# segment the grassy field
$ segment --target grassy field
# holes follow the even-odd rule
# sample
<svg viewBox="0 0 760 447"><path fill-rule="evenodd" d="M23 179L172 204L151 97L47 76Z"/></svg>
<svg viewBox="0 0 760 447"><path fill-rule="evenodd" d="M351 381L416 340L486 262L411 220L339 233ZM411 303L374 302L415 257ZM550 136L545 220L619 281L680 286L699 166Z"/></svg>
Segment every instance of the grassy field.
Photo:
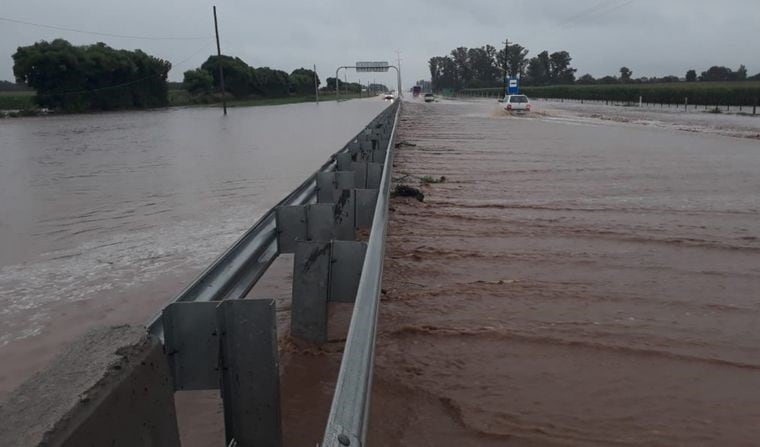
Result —
<svg viewBox="0 0 760 447"><path fill-rule="evenodd" d="M34 92L28 91L22 92L0 92L0 110L11 110L34 109L36 106L33 101Z"/></svg>
<svg viewBox="0 0 760 447"><path fill-rule="evenodd" d="M682 104L688 99L688 104L711 105L751 106L760 102L760 81L746 81L744 82L710 82L646 84L581 85L563 85L539 87L522 87L521 92L533 98L588 100L637 103L640 96L645 103ZM498 96L503 90L498 88L494 89L462 90L459 94L465 96L479 96L485 94L491 96Z"/></svg>
<svg viewBox="0 0 760 447"><path fill-rule="evenodd" d="M0 92L0 111L5 110L12 110L33 111L38 109L33 100L35 92ZM315 102L314 96L292 96L281 98L264 98L234 99L228 100L228 107L245 107L256 106L279 105L308 102ZM183 90L170 90L168 95L170 106L221 106L221 100L217 97L212 97L200 100L192 97L189 93ZM320 93L320 101L334 101L335 97L334 93ZM343 94L340 99L351 99L361 97L357 94Z"/></svg>
<svg viewBox="0 0 760 447"><path fill-rule="evenodd" d="M271 98L261 97L242 99L228 99L227 103L228 107L244 107L257 106L280 105L308 102L314 102L316 98L312 95L307 96L293 96L278 98ZM187 92L183 90L169 90L169 101L171 106L211 105L217 106L221 106L221 100L218 96L200 99L194 98ZM334 93L320 93L320 101L334 101L335 97ZM342 94L340 99L351 99L361 97L357 94Z"/></svg>

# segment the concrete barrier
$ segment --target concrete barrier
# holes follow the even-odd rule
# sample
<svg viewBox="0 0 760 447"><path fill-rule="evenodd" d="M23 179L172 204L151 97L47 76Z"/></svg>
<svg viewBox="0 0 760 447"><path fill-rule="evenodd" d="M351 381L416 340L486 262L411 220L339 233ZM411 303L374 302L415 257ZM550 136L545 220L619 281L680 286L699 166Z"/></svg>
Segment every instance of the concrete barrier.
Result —
<svg viewBox="0 0 760 447"><path fill-rule="evenodd" d="M147 335L144 327L127 326L94 329L75 342L54 361L49 368L35 375L14 391L0 406L0 446L29 446L180 446L174 403L173 388L166 358L157 339Z"/></svg>

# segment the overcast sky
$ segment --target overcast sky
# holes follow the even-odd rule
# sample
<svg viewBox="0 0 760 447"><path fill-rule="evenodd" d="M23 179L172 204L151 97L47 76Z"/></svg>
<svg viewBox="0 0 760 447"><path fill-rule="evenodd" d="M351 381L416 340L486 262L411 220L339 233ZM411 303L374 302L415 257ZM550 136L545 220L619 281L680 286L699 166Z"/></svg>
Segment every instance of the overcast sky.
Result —
<svg viewBox="0 0 760 447"><path fill-rule="evenodd" d="M217 4L223 53L238 56L250 64L287 70L316 64L322 80L332 74L338 65L350 65L359 60L394 60L399 49L405 88L417 80L431 78L426 63L431 56L444 55L457 46L500 45L506 37L528 47L532 56L543 50L569 50L579 75L587 72L597 76L616 73L623 64L633 70L635 76L684 75L687 69L703 70L712 65L725 65L735 69L745 63L751 75L760 72L760 0L391 0L370 2L361 0L218 0ZM203 37L190 40L148 40L103 36L43 28L0 20L0 79L12 80L12 55L18 46L61 37L79 45L102 41L115 48L139 49L172 62L171 80L181 80L183 71L199 66L214 49L211 2L200 0L140 0L118 1L88 0L1 0L0 17L95 32L144 37ZM388 85L394 82L391 74L378 74L375 79ZM363 76L349 73L349 81ZM362 81L366 83L372 75L364 73Z"/></svg>

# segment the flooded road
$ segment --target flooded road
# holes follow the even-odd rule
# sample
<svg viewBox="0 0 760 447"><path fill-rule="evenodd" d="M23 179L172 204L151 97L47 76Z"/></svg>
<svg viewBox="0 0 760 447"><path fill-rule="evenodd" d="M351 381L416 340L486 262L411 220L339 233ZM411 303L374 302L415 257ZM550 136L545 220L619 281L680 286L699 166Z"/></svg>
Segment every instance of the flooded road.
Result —
<svg viewBox="0 0 760 447"><path fill-rule="evenodd" d="M5 120L0 122L0 359L0 397L46 363L63 345L96 324L143 323L247 229L264 212L292 190L388 104L376 99L345 102L231 109L225 119L218 108L186 108L126 113L113 113Z"/></svg>
<svg viewBox="0 0 760 447"><path fill-rule="evenodd" d="M445 102L405 105L399 137L417 145L399 148L393 177L417 187L424 176L447 177L443 183L424 185L425 202L407 198L393 198L383 286L369 445L491 446L516 445L755 445L760 437L760 173L760 141L613 121L586 119L578 113L558 117L549 110L526 117L507 117L493 102Z"/></svg>

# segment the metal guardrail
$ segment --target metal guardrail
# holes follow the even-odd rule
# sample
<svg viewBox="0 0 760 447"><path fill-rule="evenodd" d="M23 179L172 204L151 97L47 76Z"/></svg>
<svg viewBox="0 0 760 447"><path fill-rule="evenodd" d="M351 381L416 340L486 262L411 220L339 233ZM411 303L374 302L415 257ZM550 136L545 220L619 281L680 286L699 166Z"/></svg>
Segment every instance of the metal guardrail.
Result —
<svg viewBox="0 0 760 447"><path fill-rule="evenodd" d="M348 144L334 154L316 171L297 188L261 217L245 234L220 256L187 287L171 301L174 302L194 302L217 301L228 299L243 299L274 261L280 253L277 244L276 209L283 206L302 205L315 201L317 193L317 177L321 172L335 171L337 155L349 151ZM147 323L148 332L164 342L164 332L160 312ZM348 141L356 140L366 131L363 129ZM385 109L373 121L373 123L390 110Z"/></svg>
<svg viewBox="0 0 760 447"><path fill-rule="evenodd" d="M388 205L394 152L393 147L400 110L399 106L396 111L392 130L388 142L386 157L367 248L338 378L322 445L324 447L362 446L365 442L368 422L378 313L386 238Z"/></svg>
<svg viewBox="0 0 760 447"><path fill-rule="evenodd" d="M148 331L163 342L175 390L220 390L224 404L225 434L228 443L235 442L242 446L281 445L282 439L279 404L279 383L277 337L274 300L244 299L276 258L282 253L294 253L293 294L290 331L293 336L317 343L324 342L327 332L327 301L354 302L354 308L323 444L331 447L363 445L366 436L380 289L381 284L394 141L401 103L395 102L376 117L302 184L263 216L237 241L148 324ZM355 241L356 229L370 227L369 242Z"/></svg>

